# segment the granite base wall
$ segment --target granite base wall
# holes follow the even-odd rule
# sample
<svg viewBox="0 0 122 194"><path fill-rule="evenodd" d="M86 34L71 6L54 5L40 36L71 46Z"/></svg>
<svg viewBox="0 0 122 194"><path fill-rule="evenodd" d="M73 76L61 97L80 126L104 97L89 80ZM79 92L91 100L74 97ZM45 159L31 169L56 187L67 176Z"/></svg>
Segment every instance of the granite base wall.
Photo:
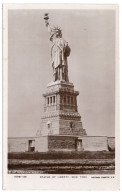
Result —
<svg viewBox="0 0 122 194"><path fill-rule="evenodd" d="M108 137L108 150L111 151L115 151L115 137Z"/></svg>
<svg viewBox="0 0 122 194"><path fill-rule="evenodd" d="M16 137L18 138L9 138L8 141L8 152L23 152L28 151L28 140L30 139L23 137L24 138L20 138ZM34 141L34 138L30 138L33 139Z"/></svg>
<svg viewBox="0 0 122 194"><path fill-rule="evenodd" d="M77 140L82 140L82 150L85 151L108 151L108 146L107 137L105 136L85 136L87 137L80 138Z"/></svg>
<svg viewBox="0 0 122 194"><path fill-rule="evenodd" d="M47 152L48 150L48 137L46 136L41 136L43 137L39 137L35 138L36 142L35 140L35 151L38 152Z"/></svg>
<svg viewBox="0 0 122 194"><path fill-rule="evenodd" d="M33 148L34 146L34 151L37 152L44 152L48 151L48 140L47 136L43 136L41 137L22 137L8 138L8 152L28 152L29 150L29 140L33 140L34 143Z"/></svg>
<svg viewBox="0 0 122 194"><path fill-rule="evenodd" d="M51 151L75 151L76 149L76 143L78 138L77 137L69 136L48 136L48 150Z"/></svg>
<svg viewBox="0 0 122 194"><path fill-rule="evenodd" d="M28 152L29 150L29 140L33 140L34 144L34 151L37 152L57 151L115 151L115 139L114 137L96 136L86 136L80 137L76 136L60 135L52 135L48 136L35 137L29 138L30 137L17 138L9 138L8 141L8 152Z"/></svg>

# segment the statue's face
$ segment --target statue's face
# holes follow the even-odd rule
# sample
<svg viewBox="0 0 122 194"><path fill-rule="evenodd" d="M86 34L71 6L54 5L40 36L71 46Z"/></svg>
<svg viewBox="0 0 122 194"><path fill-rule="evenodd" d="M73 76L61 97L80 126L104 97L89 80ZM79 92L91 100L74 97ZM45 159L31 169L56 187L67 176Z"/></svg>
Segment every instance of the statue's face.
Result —
<svg viewBox="0 0 122 194"><path fill-rule="evenodd" d="M57 39L60 35L59 31L56 31L55 36Z"/></svg>
<svg viewBox="0 0 122 194"><path fill-rule="evenodd" d="M59 31L55 31L51 38L51 41L55 40L57 38L61 38L62 37L62 33Z"/></svg>

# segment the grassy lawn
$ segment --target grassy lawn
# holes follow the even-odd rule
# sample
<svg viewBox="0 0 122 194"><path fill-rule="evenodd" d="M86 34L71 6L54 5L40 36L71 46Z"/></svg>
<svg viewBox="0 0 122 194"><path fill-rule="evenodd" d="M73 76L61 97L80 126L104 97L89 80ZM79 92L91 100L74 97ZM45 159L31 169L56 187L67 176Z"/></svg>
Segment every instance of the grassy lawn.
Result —
<svg viewBox="0 0 122 194"><path fill-rule="evenodd" d="M17 174L21 173L34 174L86 174L114 174L115 166L115 153L113 152L102 151L92 152L86 151L88 152L83 151L85 152L47 152L43 153L35 152L15 153L9 153L8 156L8 173Z"/></svg>
<svg viewBox="0 0 122 194"><path fill-rule="evenodd" d="M37 160L41 159L39 160L45 159L43 160L58 159L113 159L115 158L115 154L114 152L100 151L92 152L88 151L85 151L81 152L47 152L43 153L37 152L33 152L17 153L9 153L8 155L8 159L20 159L33 160Z"/></svg>

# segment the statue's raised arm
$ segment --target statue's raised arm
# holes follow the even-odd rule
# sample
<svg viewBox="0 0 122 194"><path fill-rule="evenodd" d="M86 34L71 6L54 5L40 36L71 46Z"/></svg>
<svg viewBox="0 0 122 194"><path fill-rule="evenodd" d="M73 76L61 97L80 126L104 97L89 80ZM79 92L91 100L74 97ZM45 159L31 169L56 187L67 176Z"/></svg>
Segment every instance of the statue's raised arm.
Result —
<svg viewBox="0 0 122 194"><path fill-rule="evenodd" d="M46 27L47 27L50 34L51 34L51 28L49 22L48 23L49 18L48 13L45 13L44 18Z"/></svg>
<svg viewBox="0 0 122 194"><path fill-rule="evenodd" d="M68 67L67 58L70 54L70 49L67 42L62 38L62 32L60 28L58 26L56 27L51 28L48 19L49 21L49 17L47 12L44 17L45 22L46 26L47 27L50 34L50 40L53 44L51 49L51 53L52 63L53 71L54 81L55 81L59 80L68 82Z"/></svg>

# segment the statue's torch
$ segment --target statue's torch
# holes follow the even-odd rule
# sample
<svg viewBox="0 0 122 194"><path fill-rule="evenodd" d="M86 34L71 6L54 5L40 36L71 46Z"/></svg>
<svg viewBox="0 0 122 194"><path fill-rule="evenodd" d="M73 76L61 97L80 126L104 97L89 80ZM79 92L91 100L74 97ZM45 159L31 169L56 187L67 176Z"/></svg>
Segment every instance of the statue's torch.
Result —
<svg viewBox="0 0 122 194"><path fill-rule="evenodd" d="M48 13L46 13L44 14L44 18L46 26L46 28L49 24L49 21L48 23L49 18Z"/></svg>

